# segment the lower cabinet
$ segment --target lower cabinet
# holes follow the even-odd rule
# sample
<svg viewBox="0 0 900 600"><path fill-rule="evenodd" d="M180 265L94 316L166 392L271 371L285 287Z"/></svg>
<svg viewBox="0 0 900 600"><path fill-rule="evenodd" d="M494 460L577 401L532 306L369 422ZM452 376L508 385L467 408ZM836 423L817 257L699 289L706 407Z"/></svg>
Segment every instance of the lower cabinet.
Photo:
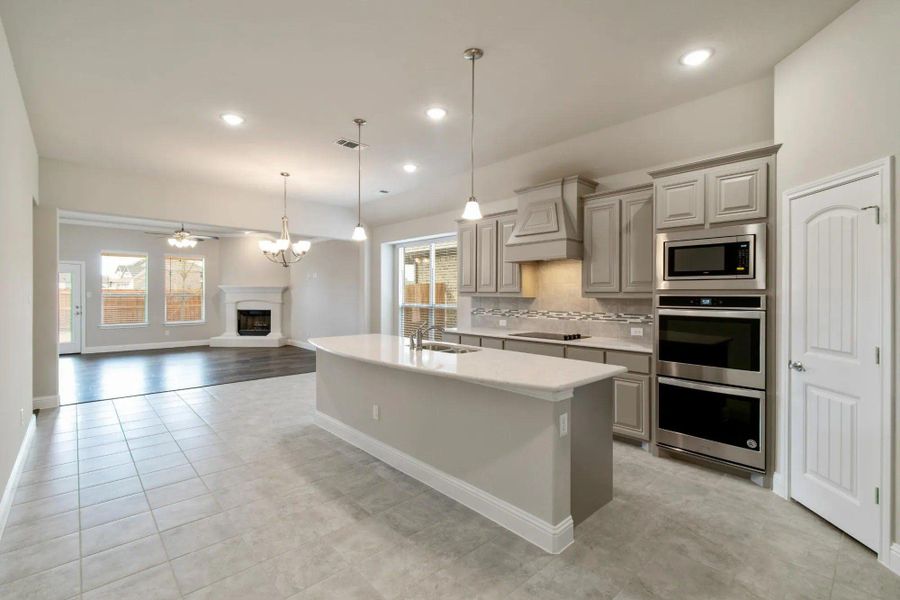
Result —
<svg viewBox="0 0 900 600"><path fill-rule="evenodd" d="M629 373L613 378L614 400L614 422L613 429L614 433L618 433L646 441L650 441L650 377L646 375Z"/></svg>
<svg viewBox="0 0 900 600"><path fill-rule="evenodd" d="M459 335L459 343L464 345L473 346L481 346L481 341L478 336L468 335Z"/></svg>
<svg viewBox="0 0 900 600"><path fill-rule="evenodd" d="M502 339L497 338L493 338L483 337L481 340L481 346L485 348L497 349L504 350L504 344Z"/></svg>
<svg viewBox="0 0 900 600"><path fill-rule="evenodd" d="M506 339L504 345L504 349L512 351L564 358L565 356L565 347L561 345L551 344L536 342Z"/></svg>

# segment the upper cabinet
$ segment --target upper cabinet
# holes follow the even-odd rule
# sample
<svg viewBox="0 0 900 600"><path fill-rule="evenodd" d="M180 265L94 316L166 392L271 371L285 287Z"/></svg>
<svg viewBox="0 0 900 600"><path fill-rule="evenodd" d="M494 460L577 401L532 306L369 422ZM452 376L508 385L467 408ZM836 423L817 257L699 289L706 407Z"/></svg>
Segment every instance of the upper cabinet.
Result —
<svg viewBox="0 0 900 600"><path fill-rule="evenodd" d="M582 263L582 293L587 296L612 294L619 295L634 293L649 294L652 289L653 205L652 186L646 185L621 190L590 195L585 198L584 213L584 259Z"/></svg>
<svg viewBox="0 0 900 600"><path fill-rule="evenodd" d="M463 221L458 222L458 248L459 292L463 294L472 294L482 296L534 297L536 291L536 280L535 265L506 262L506 242L512 234L516 220L515 211L487 216L477 222Z"/></svg>
<svg viewBox="0 0 900 600"><path fill-rule="evenodd" d="M773 188L775 156L781 145L775 145L651 172L654 182L655 223L657 229L715 224L736 221L766 219L770 194Z"/></svg>
<svg viewBox="0 0 900 600"><path fill-rule="evenodd" d="M461 222L458 227L458 236L457 240L458 246L457 255L458 265L458 291L461 293L472 293L476 292L476 262L477 258L476 253L476 226L474 222Z"/></svg>

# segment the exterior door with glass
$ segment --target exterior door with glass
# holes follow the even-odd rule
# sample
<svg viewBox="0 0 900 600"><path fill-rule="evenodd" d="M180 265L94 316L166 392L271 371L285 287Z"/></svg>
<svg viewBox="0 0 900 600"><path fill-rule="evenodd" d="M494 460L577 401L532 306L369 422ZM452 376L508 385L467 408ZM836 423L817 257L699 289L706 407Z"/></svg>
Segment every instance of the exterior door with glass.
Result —
<svg viewBox="0 0 900 600"><path fill-rule="evenodd" d="M81 353L82 349L82 315L83 311L82 298L82 265L78 263L72 263L60 262L58 274L58 337L59 354Z"/></svg>

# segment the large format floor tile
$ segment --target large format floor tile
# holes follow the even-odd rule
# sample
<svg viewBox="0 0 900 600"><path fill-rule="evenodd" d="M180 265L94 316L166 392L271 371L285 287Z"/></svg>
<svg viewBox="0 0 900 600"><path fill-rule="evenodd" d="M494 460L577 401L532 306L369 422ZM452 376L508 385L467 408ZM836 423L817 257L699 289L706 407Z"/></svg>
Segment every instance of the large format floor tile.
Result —
<svg viewBox="0 0 900 600"><path fill-rule="evenodd" d="M630 444L614 444L614 500L576 528L576 542L559 556L549 555L479 515L313 426L315 375L299 375L85 404L39 413L34 443L0 545L0 599L40 598L66 600L271 599L279 600L562 599L669 600L702 598L756 600L773 598L893 600L900 597L900 579L877 562L873 554L805 509L741 479L678 461L656 458Z"/></svg>

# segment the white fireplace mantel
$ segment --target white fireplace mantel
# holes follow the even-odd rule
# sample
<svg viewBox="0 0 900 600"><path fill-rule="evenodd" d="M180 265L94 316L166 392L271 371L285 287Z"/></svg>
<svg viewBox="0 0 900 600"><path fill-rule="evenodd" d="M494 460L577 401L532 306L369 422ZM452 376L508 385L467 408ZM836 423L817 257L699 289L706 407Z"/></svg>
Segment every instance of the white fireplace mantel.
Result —
<svg viewBox="0 0 900 600"><path fill-rule="evenodd" d="M284 346L287 342L287 338L282 334L283 322L283 293L287 286L258 286L220 285L219 289L223 292L225 307L225 331L222 335L210 338L210 346L217 347L273 347ZM237 327L237 316L238 310L269 310L271 314L271 332L265 336L243 336L238 334Z"/></svg>

